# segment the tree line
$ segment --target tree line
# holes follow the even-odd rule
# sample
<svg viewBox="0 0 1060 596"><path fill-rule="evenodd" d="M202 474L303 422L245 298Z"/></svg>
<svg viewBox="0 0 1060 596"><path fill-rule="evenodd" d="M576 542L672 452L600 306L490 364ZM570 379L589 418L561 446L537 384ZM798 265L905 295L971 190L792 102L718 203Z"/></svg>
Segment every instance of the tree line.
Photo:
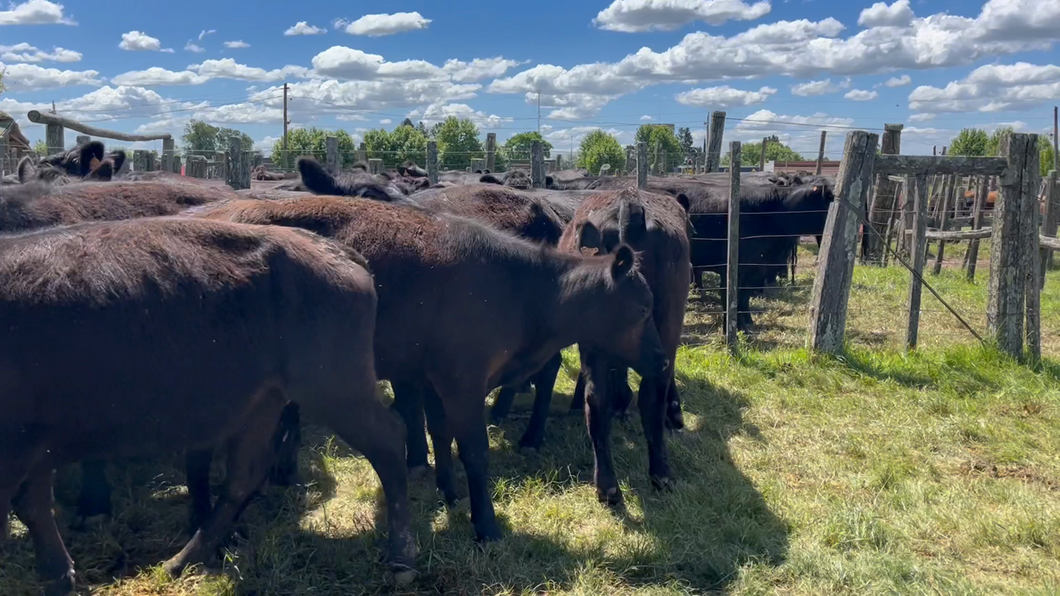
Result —
<svg viewBox="0 0 1060 596"><path fill-rule="evenodd" d="M999 156L1002 136L1015 132L1012 127L1000 127L991 134L982 129L972 128L965 128L952 140L947 152L948 155L961 156ZM1039 135L1039 155L1041 176L1047 175L1049 170L1053 169L1053 147L1047 135Z"/></svg>

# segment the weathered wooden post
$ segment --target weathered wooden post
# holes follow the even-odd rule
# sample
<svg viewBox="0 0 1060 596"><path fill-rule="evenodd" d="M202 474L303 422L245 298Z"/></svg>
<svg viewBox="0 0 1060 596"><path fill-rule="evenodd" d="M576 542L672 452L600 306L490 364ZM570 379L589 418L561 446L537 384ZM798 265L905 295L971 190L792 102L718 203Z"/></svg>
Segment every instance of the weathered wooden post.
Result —
<svg viewBox="0 0 1060 596"><path fill-rule="evenodd" d="M534 188L545 188L546 184L546 174L544 160L543 142L534 140L531 146L531 172L532 184Z"/></svg>
<svg viewBox="0 0 1060 596"><path fill-rule="evenodd" d="M737 325L739 316L738 310L739 300L739 254L740 232L740 193L742 153L741 142L733 141L730 145L730 197L728 209L726 286L725 324L726 334L726 342L730 353L736 354L738 347Z"/></svg>
<svg viewBox="0 0 1060 596"><path fill-rule="evenodd" d="M822 175L823 165L827 135L827 131L823 130L821 133L819 151L816 163L815 174L819 176Z"/></svg>
<svg viewBox="0 0 1060 596"><path fill-rule="evenodd" d="M766 153L768 145L769 139L768 137L763 137L761 147L761 152L759 162L759 172L763 172L764 170L766 159Z"/></svg>
<svg viewBox="0 0 1060 596"><path fill-rule="evenodd" d="M471 172L482 172L484 173L486 169L485 165L487 161L484 159L472 159L470 167Z"/></svg>
<svg viewBox="0 0 1060 596"><path fill-rule="evenodd" d="M707 172L717 172L720 168L722 144L725 124L726 112L722 111L716 111L712 113L707 158Z"/></svg>
<svg viewBox="0 0 1060 596"><path fill-rule="evenodd" d="M149 150L145 150L145 155L144 159L145 165L145 171L150 172L157 170L156 163L155 155L154 151Z"/></svg>
<svg viewBox="0 0 1060 596"><path fill-rule="evenodd" d="M486 146L485 169L487 169L491 172L495 172L496 137L496 133L491 132L487 133Z"/></svg>
<svg viewBox="0 0 1060 596"><path fill-rule="evenodd" d="M994 336L999 349L1014 357L1020 357L1023 351L1026 290L1027 246L1021 241L1025 239L1021 224L1024 200L1036 203L1037 183L1040 177L1037 141L1037 135L1013 133L1004 136L1001 141L1001 156L1008 159L1008 167L1001 177L1001 188L995 203L991 247L991 262L988 290L987 325L989 333Z"/></svg>
<svg viewBox="0 0 1060 596"><path fill-rule="evenodd" d="M1056 237L1060 218L1060 193L1057 188L1058 174L1056 170L1050 170L1045 185L1045 196L1044 215L1042 229L1042 234L1049 237ZM1041 261L1040 276L1042 288L1044 286L1046 274L1051 267L1053 259L1053 250L1046 248L1041 248Z"/></svg>
<svg viewBox="0 0 1060 596"><path fill-rule="evenodd" d="M950 205L955 201L956 183L957 175L950 175L948 185L944 186L944 194L940 200L942 206L939 218L939 223L938 227L940 231L945 232L948 224L950 211ZM932 275L939 275L943 264L946 241L940 238L932 271Z"/></svg>
<svg viewBox="0 0 1060 596"><path fill-rule="evenodd" d="M654 155L653 166L650 174L658 176L662 174L661 152L661 143L657 140L653 147Z"/></svg>
<svg viewBox="0 0 1060 596"><path fill-rule="evenodd" d="M1041 286L1040 233L1040 215L1037 197L1040 184L1040 170L1038 145L1035 141L1033 155L1033 181L1030 186L1031 190L1030 194L1024 196L1021 205L1021 235L1022 255L1024 259L1025 284L1025 337L1028 354L1032 363L1038 363L1041 359L1041 303L1040 298Z"/></svg>
<svg viewBox="0 0 1060 596"><path fill-rule="evenodd" d="M432 140L433 141L428 141L427 148L426 164L428 173L428 179L432 185L438 183L438 159L437 142Z"/></svg>
<svg viewBox="0 0 1060 596"><path fill-rule="evenodd" d="M368 163L369 169L369 173L374 174L381 174L383 170L383 158L369 158Z"/></svg>
<svg viewBox="0 0 1060 596"><path fill-rule="evenodd" d="M911 260L914 273L910 275L910 283L907 318L906 350L914 350L917 345L922 292L922 286L921 279L926 262L927 250L927 241L926 237L928 213L927 209L928 199L928 179L926 175L918 175L914 177L906 176L905 186L907 199L912 195L914 219L911 246Z"/></svg>
<svg viewBox="0 0 1060 596"><path fill-rule="evenodd" d="M367 152L366 143L362 142L356 152L356 163L361 164L367 165Z"/></svg>
<svg viewBox="0 0 1060 596"><path fill-rule="evenodd" d="M989 190L988 185L989 176L980 176L979 186L977 191L973 208L972 231L979 230L982 226L983 209L986 202ZM966 256L966 262L967 280L972 283L975 277L980 245L979 239L973 238L969 243L968 252Z"/></svg>
<svg viewBox="0 0 1060 596"><path fill-rule="evenodd" d="M817 351L834 354L840 353L843 347L846 321L855 258L858 225L864 213L867 196L870 188L878 136L864 131L853 131L847 134L842 160L835 187L835 199L830 206L819 254L818 269L814 282L810 319L809 347Z"/></svg>
<svg viewBox="0 0 1060 596"><path fill-rule="evenodd" d="M181 156L176 154L172 156L171 164L172 168L172 172L179 174L181 173Z"/></svg>
<svg viewBox="0 0 1060 596"><path fill-rule="evenodd" d="M887 222L893 213L895 205L896 183L891 180L889 176L881 175L876 177L871 211L869 217L872 226L876 233L866 232L863 237L862 263L882 264L883 247L881 239L885 232ZM881 154L890 155L896 155L900 154L901 133L904 127L902 124L885 124L885 131L882 140Z"/></svg>
<svg viewBox="0 0 1060 596"><path fill-rule="evenodd" d="M325 148L326 168L332 175L339 173L339 153L338 138L334 136L328 136L325 140Z"/></svg>
<svg viewBox="0 0 1060 596"><path fill-rule="evenodd" d="M648 154L646 142L637 142L637 184L639 189L646 189L648 185Z"/></svg>
<svg viewBox="0 0 1060 596"><path fill-rule="evenodd" d="M91 136L87 135L77 135L76 141L77 147L88 143L91 141Z"/></svg>
<svg viewBox="0 0 1060 596"><path fill-rule="evenodd" d="M161 170L167 172L174 172L173 165L173 159L175 156L175 140L171 138L169 139L163 139L163 148L161 162ZM175 171L179 172L179 168Z"/></svg>
<svg viewBox="0 0 1060 596"><path fill-rule="evenodd" d="M556 169L558 171L562 171L565 167L565 163L563 160L562 154L557 153L555 157ZM491 172L493 168L489 168L487 164L487 169L490 169Z"/></svg>
<svg viewBox="0 0 1060 596"><path fill-rule="evenodd" d="M611 175L611 165L607 163L600 165L599 174L600 177L606 177Z"/></svg>
<svg viewBox="0 0 1060 596"><path fill-rule="evenodd" d="M144 150L133 150L133 167L134 171L139 172L146 171L146 159Z"/></svg>
<svg viewBox="0 0 1060 596"><path fill-rule="evenodd" d="M228 186L235 190L249 189L251 187L250 180L250 172L248 167L249 161L249 152L243 150L241 139L238 135L234 135L229 138L229 145L226 174L225 179Z"/></svg>
<svg viewBox="0 0 1060 596"><path fill-rule="evenodd" d="M50 122L46 124L46 140L47 154L50 155L63 152L65 149L65 131L63 125L56 123Z"/></svg>

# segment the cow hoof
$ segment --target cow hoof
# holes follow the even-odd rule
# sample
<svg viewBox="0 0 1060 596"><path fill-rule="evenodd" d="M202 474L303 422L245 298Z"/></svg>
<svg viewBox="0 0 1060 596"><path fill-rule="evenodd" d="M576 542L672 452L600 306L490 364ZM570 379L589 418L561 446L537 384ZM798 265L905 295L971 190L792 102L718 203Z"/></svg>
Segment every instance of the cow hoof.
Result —
<svg viewBox="0 0 1060 596"><path fill-rule="evenodd" d="M75 589L75 574L73 570L69 570L65 575L60 578L46 582L43 587L43 594L46 596L68 596L72 594L76 594Z"/></svg>
<svg viewBox="0 0 1060 596"><path fill-rule="evenodd" d="M393 567L393 575L394 583L396 588L404 588L412 584L418 578L418 572L414 569L409 568L403 565Z"/></svg>
<svg viewBox="0 0 1060 596"><path fill-rule="evenodd" d="M500 541L502 537L501 530L495 525L481 530L476 530L476 542L483 544Z"/></svg>
<svg viewBox="0 0 1060 596"><path fill-rule="evenodd" d="M408 469L408 479L416 481L426 478L430 475L431 469L429 465L421 465Z"/></svg>
<svg viewBox="0 0 1060 596"><path fill-rule="evenodd" d="M662 492L672 492L675 486L675 482L672 477L666 476L653 476L651 481L654 488Z"/></svg>
<svg viewBox="0 0 1060 596"><path fill-rule="evenodd" d="M448 489L438 488L441 494L445 504L448 509L455 509L460 503L460 498L454 489Z"/></svg>
<svg viewBox="0 0 1060 596"><path fill-rule="evenodd" d="M540 450L543 444L543 436L537 436L529 437L524 434L519 443L519 447L522 449L527 449Z"/></svg>
<svg viewBox="0 0 1060 596"><path fill-rule="evenodd" d="M598 498L601 503L605 503L610 506L617 506L623 503L623 496L620 489L616 486L615 486L605 490L598 489Z"/></svg>
<svg viewBox="0 0 1060 596"><path fill-rule="evenodd" d="M79 529L98 529L105 525L110 518L110 514L97 514L93 515L79 517L75 526Z"/></svg>

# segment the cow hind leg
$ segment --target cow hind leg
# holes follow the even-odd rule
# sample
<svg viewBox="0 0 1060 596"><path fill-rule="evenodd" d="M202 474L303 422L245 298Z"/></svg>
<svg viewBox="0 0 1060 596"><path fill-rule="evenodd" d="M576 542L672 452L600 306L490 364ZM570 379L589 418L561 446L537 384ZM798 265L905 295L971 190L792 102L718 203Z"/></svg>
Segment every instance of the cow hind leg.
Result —
<svg viewBox="0 0 1060 596"><path fill-rule="evenodd" d="M611 505L619 505L622 501L622 495L614 471L610 443L610 436L613 416L612 405L608 393L608 377L606 363L602 357L583 354L583 371L582 376L586 378L585 387L585 414L588 431L594 452L594 483L596 487L598 499Z"/></svg>
<svg viewBox="0 0 1060 596"><path fill-rule="evenodd" d="M491 409L490 416L492 421L496 423L500 422L507 418L509 414L517 392L515 387L505 386L500 390L496 399Z"/></svg>
<svg viewBox="0 0 1060 596"><path fill-rule="evenodd" d="M81 463L81 488L77 503L77 515L83 519L87 519L99 516L110 516L112 512L111 495L111 488L106 475L106 462L102 460L87 460Z"/></svg>
<svg viewBox="0 0 1060 596"><path fill-rule="evenodd" d="M453 433L447 421L443 405L435 390L431 387L424 391L424 402L428 427L433 441L435 458L436 486L448 507L453 507L459 502L459 495L456 489L455 480L455 470L452 452Z"/></svg>
<svg viewBox="0 0 1060 596"><path fill-rule="evenodd" d="M585 406L585 400L586 382L584 368L579 372L570 408L571 413L583 413Z"/></svg>
<svg viewBox="0 0 1060 596"><path fill-rule="evenodd" d="M649 458L649 473L653 486L660 489L669 488L672 484L672 473L670 468L664 430L664 420L667 409L666 399L671 380L666 376L643 378L639 390L638 400L643 428L648 448Z"/></svg>
<svg viewBox="0 0 1060 596"><path fill-rule="evenodd" d="M31 471L14 503L15 513L28 529L34 545L37 573L44 584L44 595L49 596L65 596L75 589L75 573L73 563L62 541L52 513L54 470L46 463L40 463Z"/></svg>
<svg viewBox="0 0 1060 596"><path fill-rule="evenodd" d="M231 439L229 443L226 478L221 494L209 515L182 550L164 564L164 569L173 576L178 576L187 565L212 562L219 547L230 531L232 525L268 474L274 459L271 442L282 409L287 402L275 386L265 389L255 405L243 421L242 432Z"/></svg>
<svg viewBox="0 0 1060 596"><path fill-rule="evenodd" d="M666 417L665 421L666 427L671 430L680 430L684 428L684 423L680 397L679 392L677 388L675 379L671 378L668 392L666 396Z"/></svg>
<svg viewBox="0 0 1060 596"><path fill-rule="evenodd" d="M301 445L301 435L300 412L297 403L291 402L282 411L280 420L273 438L276 461L270 473L270 483L275 486L295 486L298 482L298 452Z"/></svg>
<svg viewBox="0 0 1060 596"><path fill-rule="evenodd" d="M186 481L191 502L189 514L189 534L193 536L209 517L212 510L210 487L210 470L213 457L213 448L189 451L186 455Z"/></svg>
<svg viewBox="0 0 1060 596"><path fill-rule="evenodd" d="M398 412L405 423L407 431L407 446L406 465L411 474L419 475L421 470L428 470L428 447L424 428L425 424L422 393L419 388L409 384L401 383L392 383L395 401L392 407Z"/></svg>
<svg viewBox="0 0 1060 596"><path fill-rule="evenodd" d="M562 353L556 353L533 378L533 383L536 391L532 414L528 427L520 441L520 447L539 449L543 443L547 419L557 377L562 366Z"/></svg>

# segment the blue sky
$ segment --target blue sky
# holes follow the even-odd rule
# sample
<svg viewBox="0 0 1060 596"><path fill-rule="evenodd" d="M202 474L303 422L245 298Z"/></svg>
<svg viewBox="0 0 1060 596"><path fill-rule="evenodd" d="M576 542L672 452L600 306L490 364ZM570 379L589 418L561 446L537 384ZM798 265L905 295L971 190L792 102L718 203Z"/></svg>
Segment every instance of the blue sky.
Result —
<svg viewBox="0 0 1060 596"><path fill-rule="evenodd" d="M821 129L829 129L829 154L838 158L844 133L851 128L882 129L884 122L904 123L903 153L923 154L948 143L961 127L1010 125L1034 133L1052 128L1052 105L1060 100L1060 0L900 0L890 3L825 0L540 0L501 6L495 1L296 2L165 2L55 3L45 0L0 2L0 69L7 70L0 108L17 117L30 139L42 138L44 128L24 121L27 110L55 105L64 115L122 131L169 132L177 136L191 117L247 131L265 150L282 134L281 85L292 84L291 125L343 128L358 137L365 129L396 126L405 116L432 122L451 114L468 117L500 138L538 127L537 91L541 94L541 131L564 152L590 129L604 128L628 143L640 123L662 122L691 127L700 141L707 113L719 109L729 114L725 140L749 141L776 133L802 154L815 154Z"/></svg>

